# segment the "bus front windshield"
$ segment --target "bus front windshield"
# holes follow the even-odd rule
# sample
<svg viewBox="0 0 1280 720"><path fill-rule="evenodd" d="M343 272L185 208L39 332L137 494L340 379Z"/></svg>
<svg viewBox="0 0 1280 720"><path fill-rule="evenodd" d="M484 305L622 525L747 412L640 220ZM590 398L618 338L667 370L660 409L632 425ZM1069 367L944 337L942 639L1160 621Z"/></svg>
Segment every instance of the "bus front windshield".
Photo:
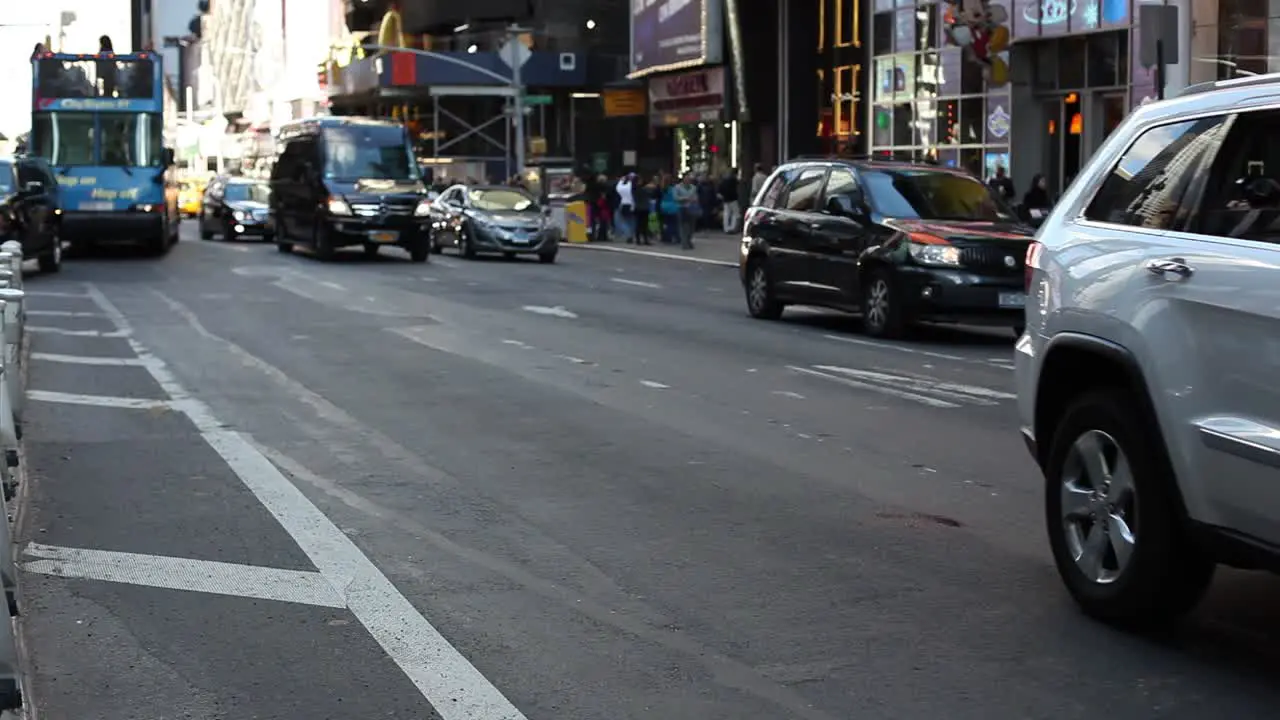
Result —
<svg viewBox="0 0 1280 720"><path fill-rule="evenodd" d="M125 167L160 167L163 163L163 125L160 115L145 113L114 113L48 112L37 114L33 119L32 139L35 153L57 167L92 166Z"/></svg>

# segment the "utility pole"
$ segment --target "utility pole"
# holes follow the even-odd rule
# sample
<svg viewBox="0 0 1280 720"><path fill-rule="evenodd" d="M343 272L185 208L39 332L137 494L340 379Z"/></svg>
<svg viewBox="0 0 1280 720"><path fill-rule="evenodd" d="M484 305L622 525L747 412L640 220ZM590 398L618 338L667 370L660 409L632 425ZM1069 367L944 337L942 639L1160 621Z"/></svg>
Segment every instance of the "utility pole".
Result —
<svg viewBox="0 0 1280 720"><path fill-rule="evenodd" d="M513 118L515 172L516 176L523 176L525 168L526 141L525 130L524 103L524 89L522 75L523 58L520 53L522 28L514 24L509 28L507 44L511 49L511 82L513 94Z"/></svg>

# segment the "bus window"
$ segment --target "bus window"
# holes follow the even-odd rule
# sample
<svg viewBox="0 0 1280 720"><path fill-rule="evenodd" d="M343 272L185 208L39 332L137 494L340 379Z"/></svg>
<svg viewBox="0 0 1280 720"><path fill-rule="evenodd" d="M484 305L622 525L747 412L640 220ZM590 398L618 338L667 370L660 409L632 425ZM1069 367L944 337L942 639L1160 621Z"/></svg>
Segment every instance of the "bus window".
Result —
<svg viewBox="0 0 1280 720"><path fill-rule="evenodd" d="M114 115L102 114L100 118L101 128L101 164L105 166L158 167L163 163L162 129L160 116L149 114Z"/></svg>
<svg viewBox="0 0 1280 720"><path fill-rule="evenodd" d="M53 165L61 167L94 164L94 116L90 114L53 112L35 114L32 135L35 140L35 153L49 161Z"/></svg>

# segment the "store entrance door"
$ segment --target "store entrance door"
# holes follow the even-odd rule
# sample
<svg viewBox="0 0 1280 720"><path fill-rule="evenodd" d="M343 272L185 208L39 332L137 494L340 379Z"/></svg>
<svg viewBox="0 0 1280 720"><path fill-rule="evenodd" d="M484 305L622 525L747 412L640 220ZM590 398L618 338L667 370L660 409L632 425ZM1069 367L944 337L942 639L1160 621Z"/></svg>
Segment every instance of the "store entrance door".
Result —
<svg viewBox="0 0 1280 720"><path fill-rule="evenodd" d="M1085 159L1083 138L1085 125L1079 93L1072 92L1056 96L1042 101L1042 115L1046 120L1044 131L1048 134L1043 147L1043 172L1048 182L1050 195L1056 197L1065 189L1079 172Z"/></svg>

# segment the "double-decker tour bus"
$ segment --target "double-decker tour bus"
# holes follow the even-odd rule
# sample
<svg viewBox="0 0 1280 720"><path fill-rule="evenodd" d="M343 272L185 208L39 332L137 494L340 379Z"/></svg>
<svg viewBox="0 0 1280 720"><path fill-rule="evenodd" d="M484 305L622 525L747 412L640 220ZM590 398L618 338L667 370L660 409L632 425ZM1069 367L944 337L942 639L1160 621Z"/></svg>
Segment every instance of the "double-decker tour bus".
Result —
<svg viewBox="0 0 1280 720"><path fill-rule="evenodd" d="M33 95L32 122L27 152L47 159L57 175L62 197L61 233L72 249L86 249L100 244L141 243L150 254L161 255L177 240L179 219L172 151L164 147L164 84L161 55L153 52L80 54L37 52L32 58Z"/></svg>

